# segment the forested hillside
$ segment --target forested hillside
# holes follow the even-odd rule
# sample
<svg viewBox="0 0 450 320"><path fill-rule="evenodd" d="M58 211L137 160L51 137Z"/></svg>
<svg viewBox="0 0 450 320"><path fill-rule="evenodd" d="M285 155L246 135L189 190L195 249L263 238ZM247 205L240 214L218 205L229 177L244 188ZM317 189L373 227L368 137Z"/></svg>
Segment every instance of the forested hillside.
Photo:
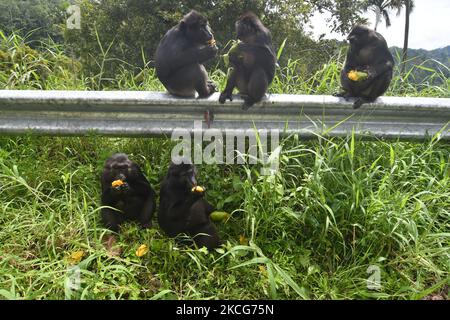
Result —
<svg viewBox="0 0 450 320"><path fill-rule="evenodd" d="M440 84L442 79L443 78L450 78L450 46L445 47L432 50L416 49L408 49L408 59L406 63L406 69L411 71L410 81L416 83L420 83L430 76L430 72L438 71L442 73L443 77L435 78L431 80L432 84ZM397 64L399 63L402 51L402 49L397 47L391 47L390 49L396 60Z"/></svg>

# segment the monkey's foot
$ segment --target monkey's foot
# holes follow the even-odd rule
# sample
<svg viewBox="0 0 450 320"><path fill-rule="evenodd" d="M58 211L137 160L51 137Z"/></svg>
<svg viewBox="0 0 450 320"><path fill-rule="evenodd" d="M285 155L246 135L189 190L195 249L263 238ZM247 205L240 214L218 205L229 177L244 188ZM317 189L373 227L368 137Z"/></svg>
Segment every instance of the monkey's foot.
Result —
<svg viewBox="0 0 450 320"><path fill-rule="evenodd" d="M256 103L256 101L248 96L243 96L244 103L242 107L242 110L247 110Z"/></svg>
<svg viewBox="0 0 450 320"><path fill-rule="evenodd" d="M217 87L215 83L211 80L207 80L207 86L209 90L210 94L211 94L217 91Z"/></svg>
<svg viewBox="0 0 450 320"><path fill-rule="evenodd" d="M222 105L223 104L225 103L227 99L231 101L233 101L232 95L231 93L223 92L220 94L219 101Z"/></svg>
<svg viewBox="0 0 450 320"><path fill-rule="evenodd" d="M344 91L342 92L336 92L331 95L335 97L340 97L345 99L345 101L348 101L352 96Z"/></svg>
<svg viewBox="0 0 450 320"><path fill-rule="evenodd" d="M198 98L200 99L207 98L213 94L215 91L216 93L216 86L213 84L208 84L206 85L207 89L207 93L203 92L203 93L198 92Z"/></svg>
<svg viewBox="0 0 450 320"><path fill-rule="evenodd" d="M337 97L344 97L345 93L346 92L334 92L332 95L332 96Z"/></svg>
<svg viewBox="0 0 450 320"><path fill-rule="evenodd" d="M215 83L213 83L215 82L211 80L207 80L206 83L208 86L208 88L211 88L215 92L217 91L217 87Z"/></svg>
<svg viewBox="0 0 450 320"><path fill-rule="evenodd" d="M177 98L195 98L196 94L196 92L195 90L181 91L177 91L170 89L168 89L169 94Z"/></svg>
<svg viewBox="0 0 450 320"><path fill-rule="evenodd" d="M359 98L354 102L353 107L353 109L357 109L363 104L367 102L365 99Z"/></svg>
<svg viewBox="0 0 450 320"><path fill-rule="evenodd" d="M213 94L215 91L216 93L216 88L215 84L209 81L208 82L205 88L199 89L197 90L198 94L198 98L207 98Z"/></svg>

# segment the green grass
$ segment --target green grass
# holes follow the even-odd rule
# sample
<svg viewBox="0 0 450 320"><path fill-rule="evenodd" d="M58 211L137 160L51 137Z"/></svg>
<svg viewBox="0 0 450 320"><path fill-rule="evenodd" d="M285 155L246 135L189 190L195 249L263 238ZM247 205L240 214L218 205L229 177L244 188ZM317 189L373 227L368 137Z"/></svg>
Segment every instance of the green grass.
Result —
<svg viewBox="0 0 450 320"><path fill-rule="evenodd" d="M304 141L295 136L284 139L279 174L269 177L259 175L260 165L200 165L198 179L207 189L207 200L233 215L227 222L217 224L224 246L211 252L180 247L160 231L155 218L153 229L141 230L134 224L125 225L118 242L123 252L119 258L109 256L100 240L106 231L100 224L100 176L104 160L115 151L127 152L140 165L156 191L166 172L173 143L167 139L118 139L90 136L75 138L60 138L28 135L19 137L0 137L0 299L253 299L341 299L368 298L391 299L420 299L433 292L440 292L446 297L450 277L450 146L433 136L422 142L385 141L376 139L363 141L353 136L342 138L319 137L312 141ZM71 67L53 62L62 52L54 47L38 59L24 60L27 66L0 71L0 84L7 88L62 89L94 89L108 83L103 89L163 90L152 69L145 69L139 78L126 69L111 82L100 77L90 78L69 71ZM334 59L308 79L297 78L295 70L302 62L294 61L279 69L271 92L322 94L337 90L340 59ZM441 86L415 87L408 85L408 79L396 76L388 95L449 96L448 80ZM85 254L79 265L81 272L81 289L70 294L63 286L69 274L69 254L82 249ZM368 269L373 264L381 269L381 290L367 290ZM20 47L20 40L4 38L1 51L12 51ZM139 259L134 252L142 243L149 246L149 253ZM216 69L211 77L224 86L225 72ZM37 72L41 60L50 69L43 77ZM21 76L27 73L36 75L27 79ZM435 70L429 76L440 76ZM18 42L8 47L9 40Z"/></svg>

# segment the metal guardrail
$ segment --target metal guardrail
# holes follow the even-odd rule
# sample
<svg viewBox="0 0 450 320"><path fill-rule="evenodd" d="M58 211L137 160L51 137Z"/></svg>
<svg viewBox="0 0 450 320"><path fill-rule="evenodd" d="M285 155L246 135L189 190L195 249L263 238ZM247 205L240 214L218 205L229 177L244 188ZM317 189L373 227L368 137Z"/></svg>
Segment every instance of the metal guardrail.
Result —
<svg viewBox="0 0 450 320"><path fill-rule="evenodd" d="M279 129L283 135L297 133L302 137L313 137L317 134L336 136L349 135L353 130L357 134L389 138L420 139L440 132L441 139L450 140L450 99L434 98L381 97L375 103L365 104L359 109L353 110L351 101L330 96L316 95L270 95L267 99L245 111L241 109L242 101L236 96L234 100L223 105L218 103L218 92L207 99L180 99L165 93L128 91L44 91L0 90L0 134L23 134L31 131L39 134L58 135L82 135L94 131L101 135L118 136L170 136L174 128L184 128L192 132L194 128L194 120L203 121L203 128L207 128L203 117L206 109L214 112L214 121L210 128L220 129L222 133L231 132L239 134L253 128L264 129Z"/></svg>

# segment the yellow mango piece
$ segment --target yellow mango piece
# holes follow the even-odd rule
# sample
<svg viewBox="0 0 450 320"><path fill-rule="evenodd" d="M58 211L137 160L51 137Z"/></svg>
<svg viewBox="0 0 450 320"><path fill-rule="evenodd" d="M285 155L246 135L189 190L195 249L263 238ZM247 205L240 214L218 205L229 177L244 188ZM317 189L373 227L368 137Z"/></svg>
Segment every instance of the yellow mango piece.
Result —
<svg viewBox="0 0 450 320"><path fill-rule="evenodd" d="M76 251L72 253L71 254L69 257L69 262L72 264L78 264L81 260L84 255L84 251L80 250L81 251Z"/></svg>
<svg viewBox="0 0 450 320"><path fill-rule="evenodd" d="M259 265L258 267L261 274L266 275L267 275L267 271L265 266L263 265Z"/></svg>
<svg viewBox="0 0 450 320"><path fill-rule="evenodd" d="M205 191L206 190L202 187L200 186L196 186L194 187L190 190L194 193L196 192L200 193Z"/></svg>
<svg viewBox="0 0 450 320"><path fill-rule="evenodd" d="M123 181L119 179L120 180L116 180L111 183L113 184L111 184L113 188L119 187L125 183Z"/></svg>
<svg viewBox="0 0 450 320"><path fill-rule="evenodd" d="M212 46L216 45L216 41L213 37L211 40L207 41L207 44Z"/></svg>
<svg viewBox="0 0 450 320"><path fill-rule="evenodd" d="M368 75L366 72L359 71L355 70L351 70L347 75L350 80L355 81L362 81L367 79Z"/></svg>
<svg viewBox="0 0 450 320"><path fill-rule="evenodd" d="M148 254L149 249L147 245L144 244L140 246L139 247L136 252L136 256L141 257L145 255L147 252Z"/></svg>
<svg viewBox="0 0 450 320"><path fill-rule="evenodd" d="M244 235L240 235L239 238L239 243L242 245L248 245L248 240Z"/></svg>
<svg viewBox="0 0 450 320"><path fill-rule="evenodd" d="M229 219L230 215L229 213L220 211L215 211L210 214L211 221L218 222L223 221Z"/></svg>

